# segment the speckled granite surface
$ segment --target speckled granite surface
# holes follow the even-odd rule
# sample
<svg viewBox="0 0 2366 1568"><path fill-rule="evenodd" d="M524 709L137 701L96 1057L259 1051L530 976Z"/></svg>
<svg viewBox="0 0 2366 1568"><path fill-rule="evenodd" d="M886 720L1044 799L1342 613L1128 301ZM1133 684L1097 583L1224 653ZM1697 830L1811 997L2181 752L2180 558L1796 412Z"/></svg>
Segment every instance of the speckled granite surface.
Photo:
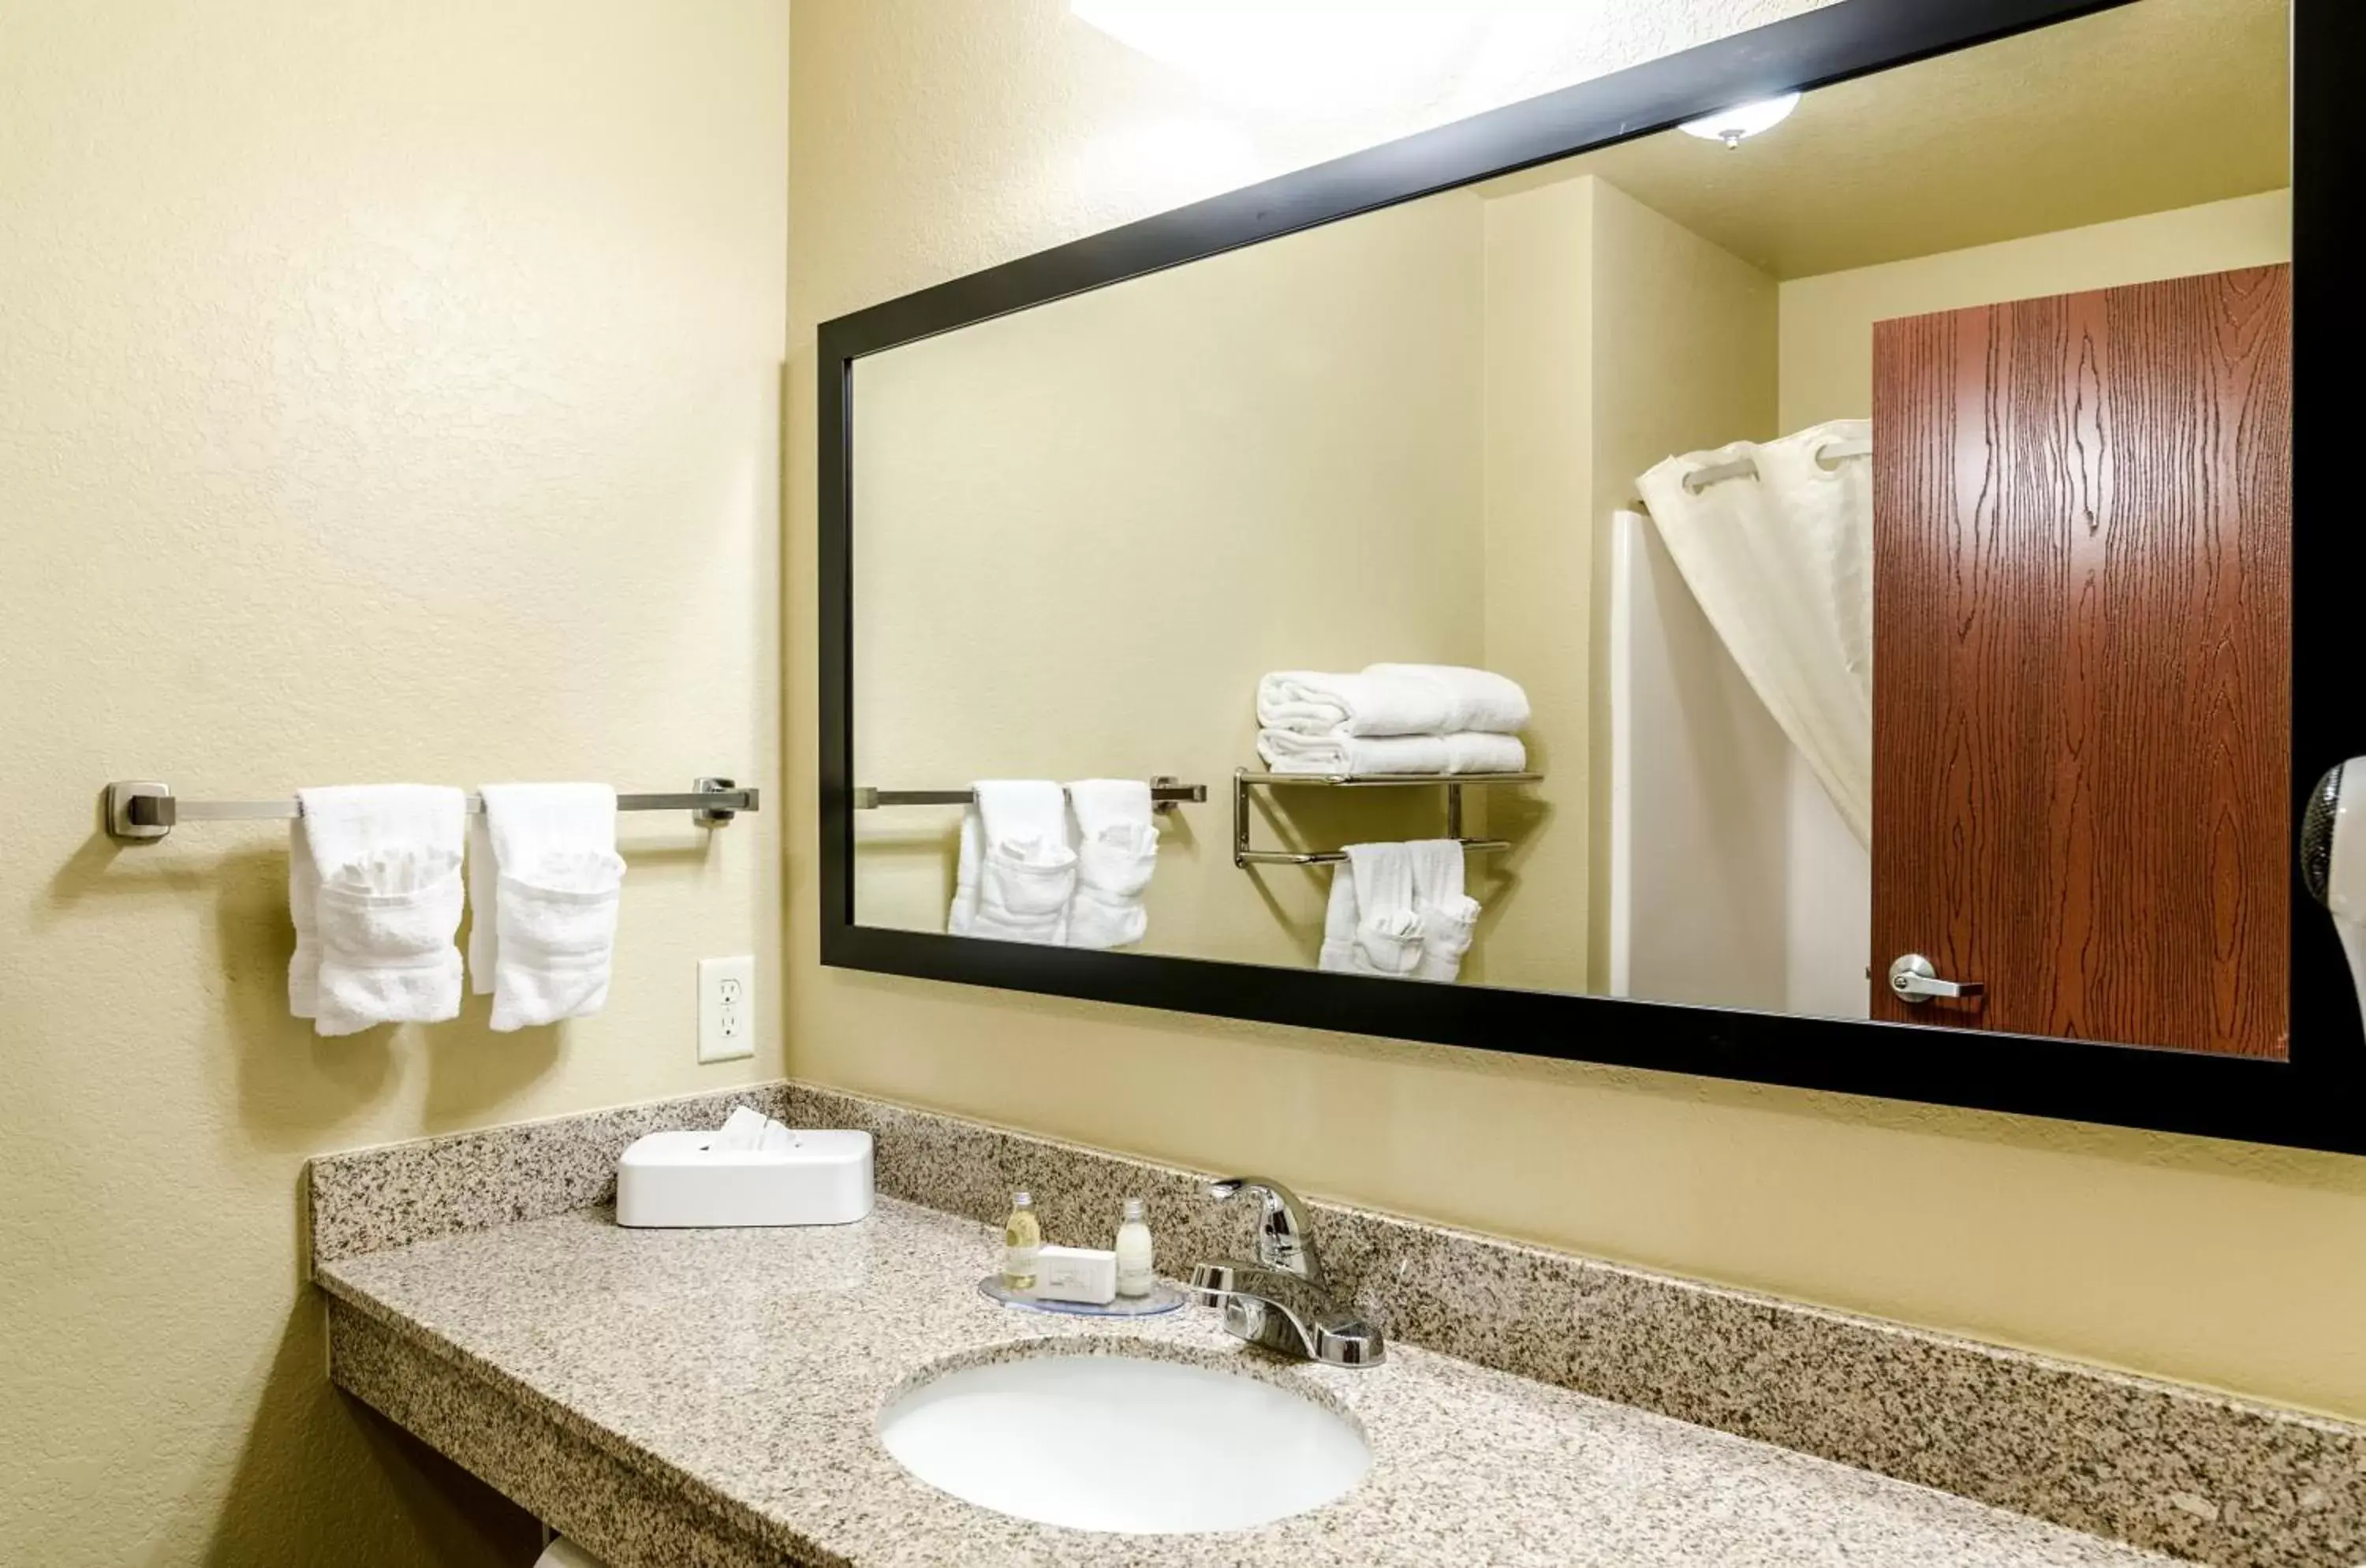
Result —
<svg viewBox="0 0 2366 1568"><path fill-rule="evenodd" d="M313 1265L433 1237L548 1215L614 1200L617 1159L628 1144L648 1132L717 1127L734 1105L746 1104L785 1122L791 1117L787 1085L773 1083L314 1157L308 1165L307 1197Z"/></svg>
<svg viewBox="0 0 2366 1568"><path fill-rule="evenodd" d="M1529 1378L1962 1495L2061 1524L2222 1565L2366 1562L2366 1435L2355 1427L1972 1342L1334 1204L1317 1203L1327 1267L1393 1338ZM313 1163L315 1262L580 1207L611 1196L614 1154L641 1131L717 1122L732 1102L748 1101L796 1125L866 1128L876 1134L879 1191L953 1214L997 1221L1014 1187L1034 1191L1051 1240L1104 1245L1123 1196L1148 1199L1164 1272L1245 1247L1247 1209L1210 1205L1195 1174L794 1082L332 1156Z"/></svg>
<svg viewBox="0 0 2366 1568"><path fill-rule="evenodd" d="M324 1265L319 1280L337 1301L333 1366L340 1382L452 1451L623 1568L685 1563L840 1562L876 1568L963 1564L1121 1565L1209 1562L1309 1568L1476 1563L1724 1568L1837 1563L2095 1568L2155 1561L2139 1552L1939 1493L1401 1346L1382 1367L1353 1371L1281 1364L1224 1338L1202 1309L1121 1326L1010 1312L979 1298L973 1283L997 1258L997 1236L976 1223L885 1199L869 1222L828 1230L627 1232L595 1209L460 1235ZM1320 1391L1359 1420L1374 1450L1373 1469L1348 1495L1308 1516L1220 1537L1109 1537L1034 1525L966 1506L906 1474L875 1438L875 1418L884 1396L921 1368L1060 1349L1174 1356Z"/></svg>

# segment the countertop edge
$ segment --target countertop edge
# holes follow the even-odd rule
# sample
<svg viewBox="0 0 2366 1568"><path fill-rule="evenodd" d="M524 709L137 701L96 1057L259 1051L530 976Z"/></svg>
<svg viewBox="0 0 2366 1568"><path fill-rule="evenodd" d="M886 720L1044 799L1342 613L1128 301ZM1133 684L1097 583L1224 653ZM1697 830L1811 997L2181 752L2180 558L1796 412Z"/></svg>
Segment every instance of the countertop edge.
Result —
<svg viewBox="0 0 2366 1568"><path fill-rule="evenodd" d="M652 1501L689 1509L697 1517L686 1521L702 1539L720 1530L755 1554L741 1558L669 1555L648 1559L653 1568L744 1562L763 1568L782 1561L838 1566L846 1561L731 1498L650 1450L499 1369L324 1269L318 1281L327 1298L330 1381L565 1533L576 1537L622 1568L636 1568L637 1548L606 1543L573 1517L584 1507L579 1499L538 1495L556 1488L533 1484L536 1474L565 1473L564 1462L535 1466L500 1463L485 1444L454 1433L451 1420L420 1419L436 1396L476 1397L479 1416L485 1401L499 1401L518 1441L530 1440L541 1427L574 1441L659 1494ZM645 1509L628 1521L610 1521L607 1530L631 1533L669 1517ZM407 1358L398 1375L377 1370L390 1348Z"/></svg>

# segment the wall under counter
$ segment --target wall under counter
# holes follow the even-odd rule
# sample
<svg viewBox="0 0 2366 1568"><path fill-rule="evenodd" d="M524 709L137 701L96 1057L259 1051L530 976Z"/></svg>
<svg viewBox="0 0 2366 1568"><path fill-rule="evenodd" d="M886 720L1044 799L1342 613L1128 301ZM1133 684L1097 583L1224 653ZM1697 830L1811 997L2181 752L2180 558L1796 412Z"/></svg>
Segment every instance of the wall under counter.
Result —
<svg viewBox="0 0 2366 1568"><path fill-rule="evenodd" d="M2366 1162L2336 1156L1624 1072L1024 997L817 967L811 864L793 876L789 982L792 1071L805 1077L1189 1164L1262 1167L1341 1198L2359 1417L2366 1408ZM813 329L818 321L1407 129L1424 110L1388 125L1256 109L1220 98L1041 4L947 10L926 0L800 0L794 66L792 321L798 355L790 460L789 740L793 846L813 843L815 761ZM1796 0L1721 0L1712 6L1630 7L1606 17L1584 62L1540 62L1538 69L1606 70L1811 7ZM1154 167L1106 155L1155 135L1169 156Z"/></svg>

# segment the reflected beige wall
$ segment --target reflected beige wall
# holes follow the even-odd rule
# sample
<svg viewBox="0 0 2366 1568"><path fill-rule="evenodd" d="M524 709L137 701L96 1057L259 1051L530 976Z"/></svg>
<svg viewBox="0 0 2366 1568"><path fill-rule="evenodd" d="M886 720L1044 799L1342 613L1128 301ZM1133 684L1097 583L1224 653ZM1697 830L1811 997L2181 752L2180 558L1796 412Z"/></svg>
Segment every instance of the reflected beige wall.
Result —
<svg viewBox="0 0 2366 1568"><path fill-rule="evenodd" d="M1475 194L1454 193L1229 254L878 355L855 368L857 778L887 788L959 787L976 778L1171 775L1210 786L1210 799L1165 818L1144 951L1311 967L1319 949L1329 874L1291 866L1240 870L1231 863L1230 779L1235 767L1257 768L1254 694L1259 674L1275 669L1358 669L1378 660L1481 662L1482 241ZM959 810L898 807L859 819L857 909L864 924L941 931L952 884ZM1317 847L1437 833L1438 802L1414 793L1301 790L1258 793L1257 841Z"/></svg>
<svg viewBox="0 0 2366 1568"><path fill-rule="evenodd" d="M932 0L799 0L794 81L792 318L798 355L791 423L788 777L792 780L791 1066L812 1077L1158 1157L1270 1170L1314 1190L1556 1245L2363 1417L2366 1411L2366 1161L1397 1043L821 969L815 959L813 326L818 321L1228 185L1336 152L1373 130L1233 105L1076 26L1053 0L946 9ZM1807 7L1782 0L1719 0L1701 6L1619 8L1588 41L1587 69L1607 69ZM1156 140L1164 163L1126 153Z"/></svg>
<svg viewBox="0 0 2366 1568"><path fill-rule="evenodd" d="M1864 268L1787 280L1781 285L1781 423L1786 432L1831 419L1871 417L1873 325L1878 321L1983 304L2126 285L2288 261L2292 253L2290 192L2275 191Z"/></svg>
<svg viewBox="0 0 2366 1568"><path fill-rule="evenodd" d="M286 1013L286 825L191 825L156 846L118 850L96 829L95 796L109 777L164 777L190 795L263 795L317 782L592 776L643 789L682 789L706 771L778 784L778 412L785 260L786 8L775 0L475 0L0 3L0 1562L53 1567L519 1564L535 1550L527 1521L330 1389L318 1299L299 1276L299 1172L310 1153L759 1079L779 1073L780 810L706 836L682 816L625 818L628 874L613 996L598 1020L496 1037L478 999L456 1023L321 1040ZM694 959L757 953L760 1049L749 1062L694 1064Z"/></svg>

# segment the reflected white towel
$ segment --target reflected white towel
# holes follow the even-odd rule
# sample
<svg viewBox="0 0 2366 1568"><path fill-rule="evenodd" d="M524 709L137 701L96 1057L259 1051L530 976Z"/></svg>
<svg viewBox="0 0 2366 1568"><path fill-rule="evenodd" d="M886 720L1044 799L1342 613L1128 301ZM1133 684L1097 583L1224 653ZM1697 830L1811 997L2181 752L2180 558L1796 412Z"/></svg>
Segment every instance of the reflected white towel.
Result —
<svg viewBox="0 0 2366 1568"><path fill-rule="evenodd" d="M1421 959L1421 920L1414 907L1414 887L1411 860L1404 843L1354 844L1346 848L1358 907L1352 961L1356 972L1393 976L1411 975Z"/></svg>
<svg viewBox="0 0 2366 1568"><path fill-rule="evenodd" d="M963 866L947 927L953 934L1056 945L1065 940L1067 913L1076 883L1077 853L1066 841L1066 801L1060 785L1053 781L977 781L973 786L975 804L965 816L963 829Z"/></svg>
<svg viewBox="0 0 2366 1568"><path fill-rule="evenodd" d="M1142 897L1154 874L1158 846L1149 785L1139 780L1088 779L1072 782L1065 790L1077 829L1076 884L1067 920L1066 945L1111 950L1139 942L1145 936L1147 919Z"/></svg>
<svg viewBox="0 0 2366 1568"><path fill-rule="evenodd" d="M1345 862L1333 864L1324 937L1316 965L1320 970L1339 973L1357 973L1355 943L1358 915L1352 865Z"/></svg>
<svg viewBox="0 0 2366 1568"><path fill-rule="evenodd" d="M1354 777L1385 774L1425 774L1519 773L1527 768L1527 750L1517 736L1470 731L1442 736L1366 737L1306 735L1266 728L1258 733L1257 752L1273 772Z"/></svg>
<svg viewBox="0 0 2366 1568"><path fill-rule="evenodd" d="M1358 673L1294 671L1268 673L1259 682L1256 707L1261 727L1309 735L1434 735L1453 728L1447 691L1436 682L1378 677Z"/></svg>
<svg viewBox="0 0 2366 1568"><path fill-rule="evenodd" d="M319 1034L348 1034L384 1021L439 1021L458 1011L458 953L451 944L459 919L457 863L465 839L466 802L458 789L395 784L299 789L300 814L290 834L289 902L297 937L288 972L289 1006L294 1016L315 1020ZM332 933L336 942L334 996L323 994ZM396 976L376 987L361 973L376 967ZM332 909L321 908L327 884L333 877L339 889ZM449 953L449 964L434 950L439 946ZM448 857L451 887L444 886Z"/></svg>
<svg viewBox="0 0 2366 1568"><path fill-rule="evenodd" d="M1493 671L1470 667L1414 664L1374 663L1362 672L1368 678L1429 683L1443 693L1448 720L1440 728L1446 732L1465 731L1513 734L1527 727L1531 716L1530 704L1519 683Z"/></svg>
<svg viewBox="0 0 2366 1568"><path fill-rule="evenodd" d="M1421 956L1414 972L1417 977L1442 982L1457 980L1461 960L1470 945L1482 906L1465 894L1465 851L1459 841L1449 839L1416 841L1407 846L1414 885L1414 907L1421 923Z"/></svg>
<svg viewBox="0 0 2366 1568"><path fill-rule="evenodd" d="M1526 726L1530 705L1518 684L1496 673L1464 667L1382 663L1353 674L1302 671L1271 672L1260 679L1256 704L1260 725L1268 729L1319 736L1431 736L1474 730L1509 734Z"/></svg>
<svg viewBox="0 0 2366 1568"><path fill-rule="evenodd" d="M604 1005L610 983L625 863L615 852L615 793L610 785L586 783L489 784L480 787L485 809L471 826L468 886L474 918L469 944L469 964L474 992L493 995L491 1028L503 1032L596 1014Z"/></svg>

